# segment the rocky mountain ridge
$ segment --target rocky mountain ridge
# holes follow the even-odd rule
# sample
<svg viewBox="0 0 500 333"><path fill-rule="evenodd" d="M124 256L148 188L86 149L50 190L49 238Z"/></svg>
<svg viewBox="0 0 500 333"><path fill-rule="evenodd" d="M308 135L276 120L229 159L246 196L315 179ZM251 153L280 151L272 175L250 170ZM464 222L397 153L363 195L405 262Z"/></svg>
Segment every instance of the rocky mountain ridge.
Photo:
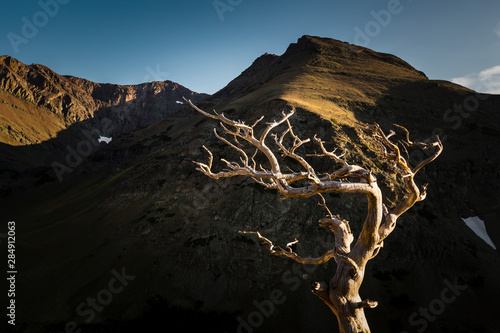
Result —
<svg viewBox="0 0 500 333"><path fill-rule="evenodd" d="M112 121L119 120L111 133L102 133L108 136L116 136L158 121L184 107L179 102L184 95L199 101L209 95L196 93L174 82L169 81L144 83L136 85L120 85L96 83L75 77L59 75L46 66L34 64L28 66L9 56L2 56L0 60L0 91L4 102L0 107L0 142L15 145L35 144L56 137L58 132L74 124L92 119L97 121L105 119Z"/></svg>
<svg viewBox="0 0 500 333"><path fill-rule="evenodd" d="M121 135L149 125L176 113L183 109L182 98L187 97L197 101L204 99L209 95L194 92L174 82L168 81L158 81L134 85L121 85L96 83L76 77L59 75L44 65L26 65L9 56L2 56L0 60L0 128L0 178L5 185L0 191L1 195L28 189L34 184L60 180L74 169L70 165L78 163L83 159L103 146L99 139L103 137L115 139Z"/></svg>

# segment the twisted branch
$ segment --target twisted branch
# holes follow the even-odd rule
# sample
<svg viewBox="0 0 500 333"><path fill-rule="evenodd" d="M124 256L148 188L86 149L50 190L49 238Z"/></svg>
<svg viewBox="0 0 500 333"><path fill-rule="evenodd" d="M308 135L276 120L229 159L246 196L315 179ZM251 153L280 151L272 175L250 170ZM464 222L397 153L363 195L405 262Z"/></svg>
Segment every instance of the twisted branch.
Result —
<svg viewBox="0 0 500 333"><path fill-rule="evenodd" d="M325 157L329 157L335 161L337 163L339 163L345 166L348 166L348 164L343 158L346 154L346 149L340 156L335 153L336 149L332 152L327 151L324 145L325 142L323 141L315 135L313 139L317 142L321 149L323 153L321 154L309 154L306 156Z"/></svg>
<svg viewBox="0 0 500 333"><path fill-rule="evenodd" d="M401 156L399 146L388 139L396 133L391 131L390 135L385 135L378 124L371 125L360 123L366 132L370 133L375 140L383 149L383 154L386 159L394 162L393 169L404 179L405 185L405 189L410 193L405 198L390 211L384 206L384 214L385 222L380 227L378 232L380 237L379 245L381 246L381 242L395 229L397 218L413 206L416 202L424 200L427 194L427 183L420 188L415 183L414 178L418 171L428 164L435 160L442 152L443 146L438 136L435 137L435 141L430 143L410 141L409 132L405 127L395 124L394 126L402 130L405 134L404 140L401 140L402 146L408 156L406 147L419 147L425 150L435 149L432 155L421 161L412 169L409 163L409 156L408 160ZM389 154L388 149L391 151Z"/></svg>
<svg viewBox="0 0 500 333"><path fill-rule="evenodd" d="M357 166L349 166L341 157L345 155L338 156L326 150L321 139L315 137L315 141L321 146L324 154L344 165L344 167L321 178L316 173L314 169L304 158L295 153L296 149L306 143L310 142L310 139L302 140L293 132L289 119L294 113L293 109L287 114L283 112L280 120L269 123L259 138L255 137L254 126L261 121L262 117L250 126L241 121L234 121L227 118L223 113L219 115L215 110L213 114L207 113L194 105L190 100L185 99L194 109L206 116L220 121L225 134L240 138L250 143L259 152L263 153L271 166L271 170L256 170L256 164L254 158L252 158L253 165L249 165L250 160L244 150L231 143L216 133L216 137L242 154L241 164L222 160L230 169L215 173L211 171L213 158L211 152L209 164L198 162L193 162L198 166L197 170L212 178L216 179L241 175L251 177L257 182L263 185L268 189L275 189L286 197L301 198L308 197L324 192L333 191L355 193L373 193L373 185L376 181L369 171ZM301 172L283 173L276 157L270 148L266 145L265 140L271 130L286 122L289 128L284 131L280 137L274 134L275 142L284 155L298 161L306 170ZM288 134L294 139L293 146L289 149L283 143L284 137ZM308 178L312 183L308 185L293 187L292 184ZM347 177L359 178L361 182L353 183L341 181ZM225 125L233 126L234 130L228 129Z"/></svg>
<svg viewBox="0 0 500 333"><path fill-rule="evenodd" d="M334 250L330 250L320 257L314 258L309 257L303 258L296 253L292 250L291 245L298 243L298 239L292 242L287 243L284 249L279 246L274 245L270 240L263 236L259 232L247 231L239 231L238 234L255 235L262 241L262 244L268 245L268 253L277 256L285 256L299 263L304 264L312 264L317 265L325 263L335 256Z"/></svg>

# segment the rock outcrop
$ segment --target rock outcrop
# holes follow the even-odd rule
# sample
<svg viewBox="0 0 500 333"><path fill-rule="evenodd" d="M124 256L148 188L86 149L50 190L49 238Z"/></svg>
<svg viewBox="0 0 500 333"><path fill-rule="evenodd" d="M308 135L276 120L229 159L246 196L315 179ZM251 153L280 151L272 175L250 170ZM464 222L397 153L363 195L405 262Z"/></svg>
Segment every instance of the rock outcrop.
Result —
<svg viewBox="0 0 500 333"><path fill-rule="evenodd" d="M15 145L35 144L56 137L59 132L75 124L85 122L88 130L92 128L102 129L112 126L112 130L101 134L109 136L117 136L135 129L146 126L182 109L183 105L177 102L184 96L197 100L205 98L209 95L196 93L174 82L168 81L159 81L134 85L121 85L96 83L75 77L59 75L47 67L40 65L26 65L9 56L2 56L0 60L0 91L2 102L0 106L0 142Z"/></svg>

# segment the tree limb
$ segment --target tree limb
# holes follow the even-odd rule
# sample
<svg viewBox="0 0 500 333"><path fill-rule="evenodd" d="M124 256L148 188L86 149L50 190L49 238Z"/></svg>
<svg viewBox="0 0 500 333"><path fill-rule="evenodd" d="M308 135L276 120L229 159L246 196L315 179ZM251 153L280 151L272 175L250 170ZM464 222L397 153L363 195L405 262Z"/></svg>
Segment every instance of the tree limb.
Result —
<svg viewBox="0 0 500 333"><path fill-rule="evenodd" d="M421 189L415 184L414 178L418 171L428 164L435 160L442 152L443 146L438 136L435 137L435 141L431 143L417 142L410 141L409 132L405 127L395 124L394 126L402 130L405 134L405 139L401 141L406 152L406 146L411 147L419 147L425 150L435 149L432 155L421 161L413 168L409 165L409 161L402 157L398 145L393 143L388 139L396 133L391 131L390 135L385 135L378 124L371 125L360 123L366 132L370 133L383 149L384 157L388 160L394 163L392 168L404 179L405 188L409 194L389 212L384 205L384 211L385 223L382 224L379 231L380 241L386 238L395 228L397 218L413 206L416 202L424 200L426 196L427 183ZM388 148L392 153L388 153Z"/></svg>
<svg viewBox="0 0 500 333"><path fill-rule="evenodd" d="M369 171L357 166L350 166L338 156L331 152L326 151L321 140L316 137L315 139L326 155L341 163L344 167L320 179L315 171L304 158L295 153L296 149L303 144L309 142L309 139L302 140L295 134L288 119L294 114L293 110L287 114L283 112L280 120L269 123L258 140L254 135L254 126L262 120L257 120L253 126L249 126L240 121L229 120L224 114L210 114L195 106L191 101L185 100L197 111L206 116L220 121L225 133L245 140L255 147L259 151L265 155L271 167L270 171L263 170L259 171L255 169L255 160L253 166L249 165L248 155L240 148L216 134L218 138L242 154L242 165L225 161L230 170L213 173L211 169L212 162L208 164L200 162L195 162L198 166L198 170L210 177L216 179L241 175L249 176L269 189L276 189L281 194L287 197L298 198L303 198L330 191L357 193L372 193L376 180ZM288 127L279 138L275 135L275 142L285 155L298 161L306 170L302 172L288 173L282 173L277 159L271 149L266 145L265 140L272 129L287 121ZM286 148L283 142L283 138L288 132L295 141L291 149ZM295 182L309 178L313 184L296 187L290 186ZM343 177L352 177L360 179L360 183L352 183L340 181ZM235 130L228 129L224 124L232 126ZM214 156L209 151L211 162Z"/></svg>
<svg viewBox="0 0 500 333"><path fill-rule="evenodd" d="M367 299L367 300L362 301L357 303L356 306L358 308L375 308L378 304L378 302Z"/></svg>
<svg viewBox="0 0 500 333"><path fill-rule="evenodd" d="M315 135L313 139L317 142L321 149L323 153L321 154L310 154L306 156L327 157L329 157L334 160L338 163L345 165L343 166L348 166L348 164L343 158L346 153L345 149L344 152L340 155L336 155L335 150L332 152L328 152L324 146L324 141L323 141Z"/></svg>
<svg viewBox="0 0 500 333"><path fill-rule="evenodd" d="M263 242L261 243L269 246L268 252L273 255L278 256L285 256L299 263L304 264L312 264L317 265L325 263L335 256L335 250L329 250L323 255L319 257L315 258L308 257L304 258L301 257L291 249L291 245L298 243L298 240L296 240L287 244L284 249L279 246L274 245L270 240L263 236L259 232L247 231L239 231L240 234L255 235Z"/></svg>

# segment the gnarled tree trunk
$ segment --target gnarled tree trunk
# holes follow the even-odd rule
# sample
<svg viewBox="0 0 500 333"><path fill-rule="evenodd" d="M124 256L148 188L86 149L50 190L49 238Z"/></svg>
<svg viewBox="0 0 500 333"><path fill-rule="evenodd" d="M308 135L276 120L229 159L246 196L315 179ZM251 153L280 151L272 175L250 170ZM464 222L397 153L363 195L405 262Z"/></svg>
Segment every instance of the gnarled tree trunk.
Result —
<svg viewBox="0 0 500 333"><path fill-rule="evenodd" d="M421 168L438 157L443 148L438 136L433 143L415 142L410 141L408 129L394 125L406 134L405 139L400 141L407 155L407 147L419 147L423 149L434 149L434 153L412 169L400 151L400 146L389 140L396 132L385 135L378 124L369 125L359 123L379 144L384 158L391 163L392 170L401 176L408 194L403 200L390 210L383 204L383 198L375 177L370 171L356 165L349 165L343 158L346 153L339 155L326 149L322 140L314 136L315 141L321 149L321 153L307 156L331 158L340 168L330 173L319 175L305 158L295 152L297 148L312 140L302 140L295 134L289 121L294 112L284 113L281 120L268 123L260 137L256 138L254 128L263 118L250 126L241 121L233 121L221 114L205 112L186 100L196 110L206 116L220 121L225 134L234 137L234 144L214 131L217 138L241 153L240 163L223 160L229 169L216 173L212 173L213 155L210 150L203 146L209 155L208 163L195 162L198 166L197 170L214 179L237 176L248 176L268 189L276 190L285 197L302 198L318 195L328 216L319 221L319 226L330 229L334 233L335 241L334 248L317 258L301 257L290 247L298 240L288 243L284 248L275 245L257 231L240 231L241 234L249 234L257 236L264 244L268 245L270 255L285 256L301 264L323 264L333 258L338 266L335 275L330 281L317 282L304 275L304 279L311 283L313 293L319 297L332 311L337 317L341 332L371 332L364 313L364 308L374 308L378 302L361 299L359 292L364 276L367 262L378 254L386 237L394 230L398 217L408 210L417 202L425 199L427 184L420 188L414 183L414 177ZM347 221L331 214L321 193L331 192L362 193L366 195L368 200L367 215L360 233L353 247L354 236ZM266 144L266 138L273 129L283 123L287 123L287 128L280 136L273 134L275 143L283 156L293 159L305 169L300 172L283 172L274 153ZM254 158L259 153L264 154L269 164L265 167L257 164ZM254 150L252 157L248 158L248 149L240 144L238 138L250 143ZM292 146L287 148L284 142L287 135L291 136ZM230 130L227 125L235 128Z"/></svg>

